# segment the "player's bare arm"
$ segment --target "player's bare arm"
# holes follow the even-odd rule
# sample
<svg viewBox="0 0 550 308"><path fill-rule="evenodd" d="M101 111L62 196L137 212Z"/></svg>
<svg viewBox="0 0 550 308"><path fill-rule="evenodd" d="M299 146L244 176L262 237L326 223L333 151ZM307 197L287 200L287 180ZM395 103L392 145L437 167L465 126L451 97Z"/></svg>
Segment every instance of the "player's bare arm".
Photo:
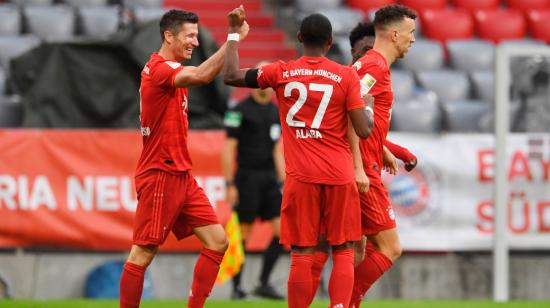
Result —
<svg viewBox="0 0 550 308"><path fill-rule="evenodd" d="M257 73L258 69L251 69L247 68L241 69L239 68L238 45L238 41L234 40L228 40L226 48L225 59L224 66L223 67L224 83L231 86L240 87L259 88L256 81ZM230 30L230 34L238 31L237 27ZM246 27L247 29L248 25L245 20L241 27ZM249 81L247 85L247 80Z"/></svg>
<svg viewBox="0 0 550 308"><path fill-rule="evenodd" d="M370 183L368 178L364 170L361 154L359 146L359 139L354 130L351 123L351 120L348 120L348 127L347 138L350 145L354 161L355 179L358 189L359 193L365 193L368 191Z"/></svg>
<svg viewBox="0 0 550 308"><path fill-rule="evenodd" d="M204 85L209 83L219 74L223 67L227 44L225 42L211 57L198 66L187 66L177 74L174 80L174 87L187 87ZM244 8L241 6L233 10L228 14L229 26L229 33L235 33L239 35L239 40L243 40L247 36L249 28L247 23L244 21L245 15Z"/></svg>
<svg viewBox="0 0 550 308"><path fill-rule="evenodd" d="M374 102L374 98L370 95L366 94L368 95L363 96L363 99L367 105L366 109L361 108L352 110L348 112L353 127L358 137L364 139L368 138L371 132L374 125L374 113L372 107Z"/></svg>
<svg viewBox="0 0 550 308"><path fill-rule="evenodd" d="M386 146L383 146L383 170L393 175L396 175L398 171L398 166L396 157L393 154Z"/></svg>

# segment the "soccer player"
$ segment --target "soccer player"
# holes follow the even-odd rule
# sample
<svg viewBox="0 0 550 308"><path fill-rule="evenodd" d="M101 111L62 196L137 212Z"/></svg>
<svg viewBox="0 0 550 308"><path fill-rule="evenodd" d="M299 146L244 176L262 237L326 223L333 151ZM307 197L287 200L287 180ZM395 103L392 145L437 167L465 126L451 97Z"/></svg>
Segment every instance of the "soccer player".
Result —
<svg viewBox="0 0 550 308"><path fill-rule="evenodd" d="M375 40L373 48L352 65L358 72L361 79L362 93L368 93L374 96L374 113L375 119L374 126L371 136L366 140L360 142L364 168L370 180L370 188L368 192L360 196L361 202L363 235L367 236L371 245L367 244L364 259L355 269L355 279L352 297L349 307L358 308L363 296L377 279L387 271L401 254L401 248L395 222L395 215L388 196L381 179L381 172L383 164L383 148L389 128L393 101L393 94L391 84L390 66L396 60L404 57L416 39L414 35L416 14L407 7L400 5L389 5L378 10L375 15Z"/></svg>
<svg viewBox="0 0 550 308"><path fill-rule="evenodd" d="M273 91L270 87L266 89L253 89L248 97L226 113L224 122L227 136L222 154L222 167L226 182L226 203L237 211L244 247L252 229L254 221L258 216L262 221L270 221L273 229L273 237L267 248L263 253L262 267L258 286L253 293L258 296L273 299L284 299L269 282L269 278L280 254L283 250L279 242L281 198L280 183L284 183L284 160L282 152L280 138L281 132L278 108L272 101ZM233 277L233 291L231 297L235 299L245 298L247 295L241 287L241 277L244 267L244 263L240 272ZM258 68L268 62L260 62ZM235 173L235 161L238 166Z"/></svg>
<svg viewBox="0 0 550 308"><path fill-rule="evenodd" d="M332 27L329 20L321 14L313 14L306 17L301 23L298 39L303 45L304 55L296 60L288 62L281 61L264 66L259 69L239 69L237 50L238 40L228 42L224 70L224 83L235 86L257 88L273 87L279 100L287 179L284 186L281 216L281 243L291 245L292 249L288 288L288 306L292 308L308 307L312 288L311 271L314 250L319 240L320 226L324 226L328 243L332 246L334 265L329 284L330 307L344 307L348 305L353 283L353 242L360 238L359 221L358 189L355 183L354 167L350 145L346 138L348 127L348 114L357 135L365 139L370 133L370 117L360 93L358 78L352 68L340 65L326 58L325 55L332 43Z"/></svg>
<svg viewBox="0 0 550 308"><path fill-rule="evenodd" d="M179 240L193 234L204 244L195 266L192 286L189 295L188 307L203 307L204 303L209 295L219 270L219 266L228 244L225 234L207 197L190 172L191 168L191 161L187 147L188 121L188 87L207 84L219 73L223 65L226 48L225 44L207 60L197 67L183 66L179 62L191 59L193 49L198 46L198 16L190 11L170 10L163 15L160 22L160 33L163 41L159 51L154 53L141 72L140 103L141 132L143 136L143 150L137 166L135 179L138 201L136 216L134 221L133 244L129 255L124 267L120 283L120 308L139 307L143 285L144 273L171 230ZM230 20L229 29L242 39L248 34L248 26L244 21L244 9L238 8L230 12Z"/></svg>
<svg viewBox="0 0 550 308"><path fill-rule="evenodd" d="M373 48L375 40L375 31L374 24L370 22L359 22L351 32L349 36L352 57L354 63L368 51ZM416 156L407 149L391 142L387 138L384 142L384 169L391 173L395 173L396 169L395 157L399 158L404 164L406 170L410 171L415 168L417 161Z"/></svg>

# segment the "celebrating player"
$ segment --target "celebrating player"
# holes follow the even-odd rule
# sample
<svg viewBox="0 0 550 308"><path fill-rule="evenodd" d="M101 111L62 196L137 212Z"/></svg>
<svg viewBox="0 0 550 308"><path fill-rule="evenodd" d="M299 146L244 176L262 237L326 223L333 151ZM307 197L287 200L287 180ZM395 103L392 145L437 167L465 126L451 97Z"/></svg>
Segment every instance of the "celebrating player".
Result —
<svg viewBox="0 0 550 308"><path fill-rule="evenodd" d="M374 47L363 56L353 65L360 75L363 93L368 93L374 96L375 123L371 137L361 142L361 150L365 169L370 181L370 188L367 193L360 196L361 202L363 235L367 236L370 244L366 245L365 258L356 268L352 298L349 306L355 308L359 307L362 297L375 281L387 271L401 254L401 249L397 232L394 213L387 193L381 180L381 172L383 164L383 148L389 128L393 101L393 94L391 84L390 65L397 59L404 57L415 40L414 34L416 14L405 6L397 5L390 5L378 10L374 16L375 38Z"/></svg>
<svg viewBox="0 0 550 308"><path fill-rule="evenodd" d="M160 50L152 55L142 71L140 92L141 96L140 108L141 132L143 136L143 150L137 166L135 181L138 199L138 205L134 223L133 244L122 274L120 285L120 308L139 307L145 271L171 230L179 240L194 233L203 244L203 248L195 266L193 282L189 296L188 307L202 307L211 290L219 270L219 266L227 248L227 239L208 199L191 174L191 161L187 147L188 121L188 87L208 84L219 73L223 65L226 48L225 44L207 60L197 67L183 66L179 62L191 59L193 49L198 46L198 16L190 11L170 10L162 16L160 23L160 32L162 39ZM238 8L230 12L230 31L242 39L248 34L248 26L244 21L244 9Z"/></svg>
<svg viewBox="0 0 550 308"><path fill-rule="evenodd" d="M281 243L292 246L290 273L288 283L288 306L302 308L308 306L312 288L311 271L314 249L318 242L320 225L325 226L327 242L333 247L334 266L329 284L331 307L345 307L349 302L353 280L353 241L360 239L358 191L354 179L354 168L350 146L346 139L348 127L348 113L357 136L365 139L370 134L369 115L361 98L358 77L352 68L340 65L324 57L332 43L332 27L329 20L321 14L312 14L302 21L297 39L303 44L304 56L294 61L273 63L258 69L239 69L237 50L238 46L238 36L227 44L226 60L223 71L226 84L243 87L260 88L273 87L279 100L287 178L284 186L281 216Z"/></svg>

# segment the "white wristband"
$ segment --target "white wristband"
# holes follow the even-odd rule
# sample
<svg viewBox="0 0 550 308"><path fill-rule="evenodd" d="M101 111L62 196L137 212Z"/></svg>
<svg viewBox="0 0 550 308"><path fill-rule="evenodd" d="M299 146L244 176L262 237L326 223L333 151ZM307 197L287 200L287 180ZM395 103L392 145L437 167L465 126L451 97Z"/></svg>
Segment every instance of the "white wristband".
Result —
<svg viewBox="0 0 550 308"><path fill-rule="evenodd" d="M366 110L370 112L372 116L373 114L374 116L374 112L372 108L373 107L367 106L366 105L365 110Z"/></svg>
<svg viewBox="0 0 550 308"><path fill-rule="evenodd" d="M240 39L240 35L237 33L229 33L227 37L227 41L233 41L238 42Z"/></svg>

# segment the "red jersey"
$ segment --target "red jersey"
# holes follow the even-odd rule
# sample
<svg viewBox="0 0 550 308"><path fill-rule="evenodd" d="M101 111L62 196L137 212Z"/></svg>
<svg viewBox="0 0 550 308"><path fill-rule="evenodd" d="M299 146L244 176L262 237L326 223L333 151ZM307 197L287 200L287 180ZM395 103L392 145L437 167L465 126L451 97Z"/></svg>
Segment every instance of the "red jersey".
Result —
<svg viewBox="0 0 550 308"><path fill-rule="evenodd" d="M187 116L188 108L188 90L184 88L175 88L174 83L175 76L184 68L180 63L166 60L155 52L150 58L141 73L140 102L140 110L141 132L143 136L143 149L137 167L136 176L150 169L159 169L172 173L183 172L191 169L191 159L187 148L188 120Z"/></svg>
<svg viewBox="0 0 550 308"><path fill-rule="evenodd" d="M360 95L360 86L358 76L352 68L343 66L324 57L302 57L297 60L286 63L281 61L264 66L258 71L258 83L261 88L272 87L276 92L280 110L280 119L284 144L284 153L287 173L302 182L323 184L342 185L354 180L353 160L349 144L346 137L348 126L348 111L353 109L366 107Z"/></svg>
<svg viewBox="0 0 550 308"><path fill-rule="evenodd" d="M374 126L368 139L360 140L360 146L366 173L375 172L381 173L383 156L383 146L390 127L391 113L393 102L393 93L391 83L391 77L390 68L386 60L380 53L372 49L352 65L357 71L361 80L361 95L368 93L374 97ZM373 169L373 163L377 166Z"/></svg>

